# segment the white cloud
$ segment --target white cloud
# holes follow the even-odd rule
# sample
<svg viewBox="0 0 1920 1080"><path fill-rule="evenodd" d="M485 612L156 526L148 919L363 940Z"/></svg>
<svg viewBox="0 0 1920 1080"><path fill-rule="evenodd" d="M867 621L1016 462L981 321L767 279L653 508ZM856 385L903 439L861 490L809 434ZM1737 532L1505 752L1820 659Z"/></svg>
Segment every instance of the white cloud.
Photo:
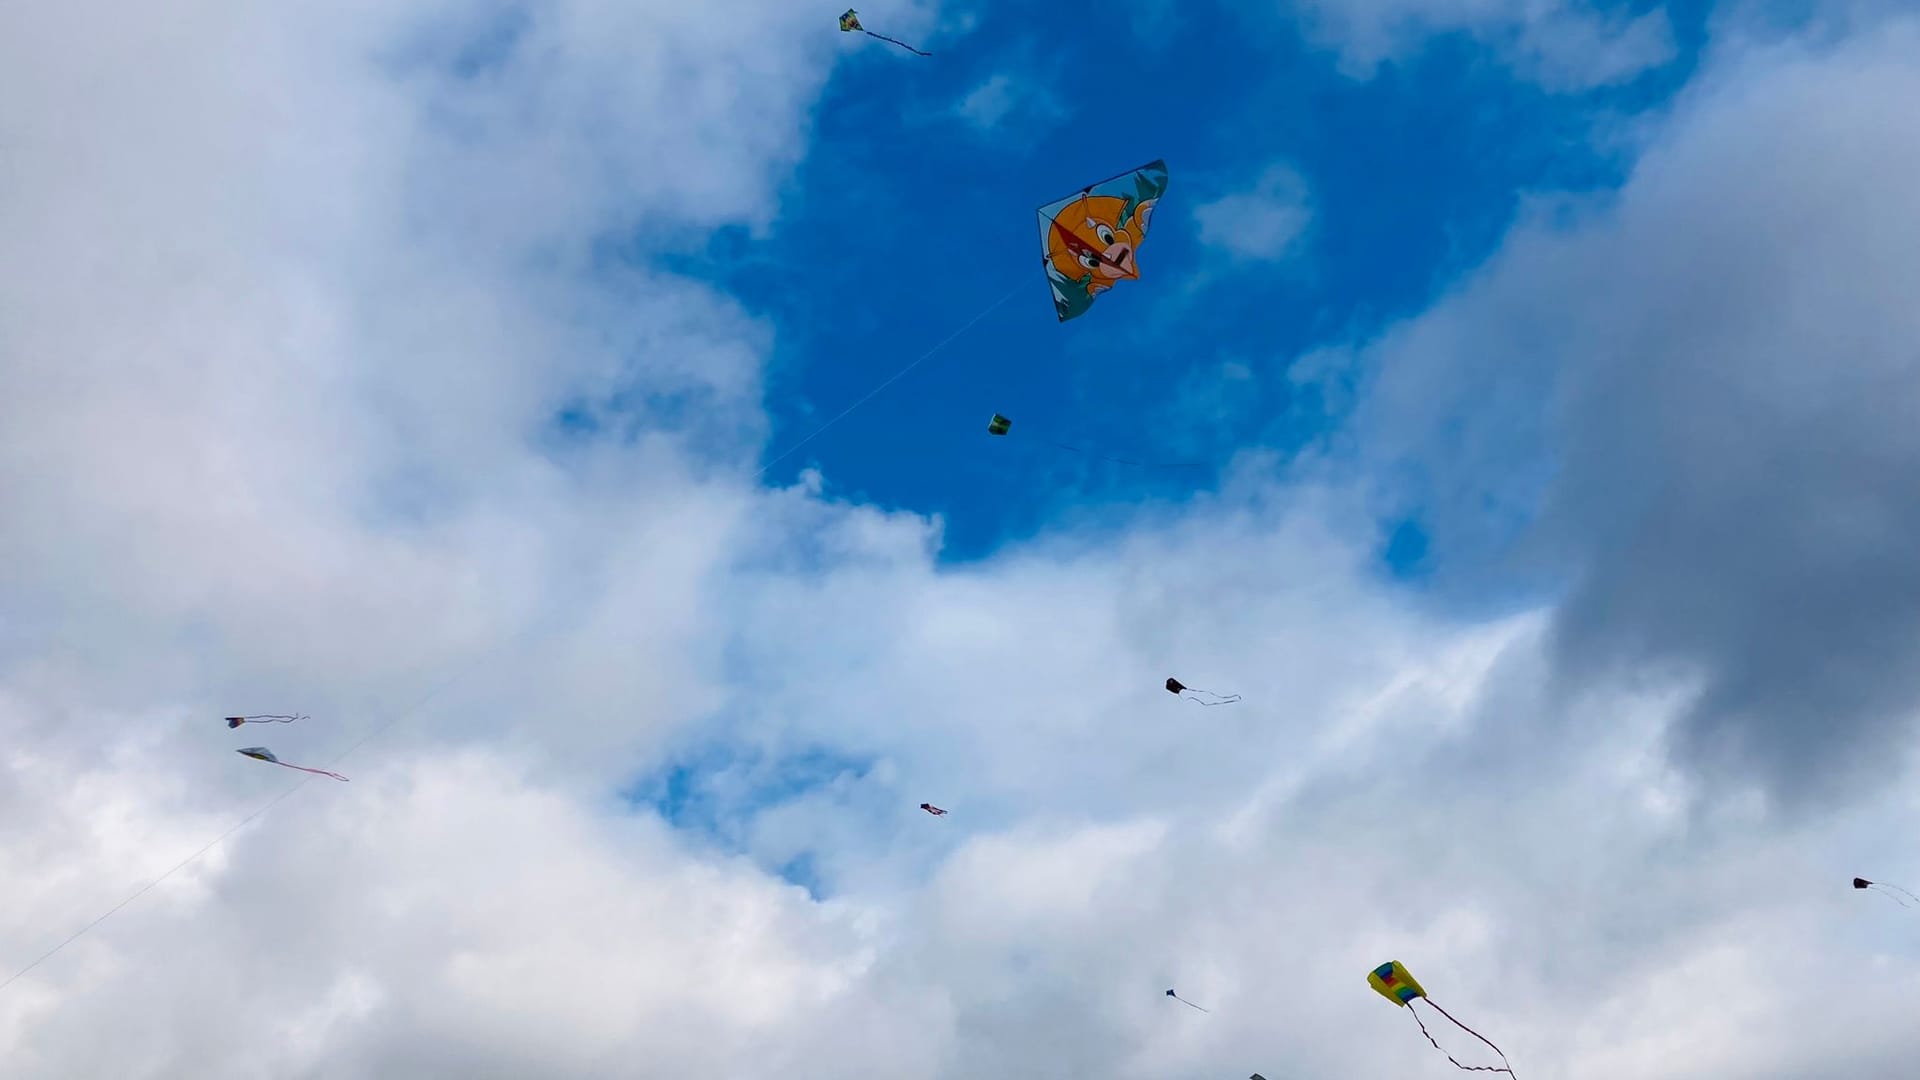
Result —
<svg viewBox="0 0 1920 1080"><path fill-rule="evenodd" d="M1242 259L1275 260L1291 255L1311 222L1312 215L1305 181L1287 165L1274 165L1266 169L1247 190L1231 193L1198 205L1193 212L1201 241Z"/></svg>
<svg viewBox="0 0 1920 1080"><path fill-rule="evenodd" d="M1016 75L1009 72L999 72L992 75L965 95L954 110L964 122L981 132L993 132L1011 119L1023 119L1027 124L1051 124L1064 117L1064 109L1043 82L1029 75ZM1030 70L1035 64L1029 61L1021 66Z"/></svg>
<svg viewBox="0 0 1920 1080"><path fill-rule="evenodd" d="M1573 582L1558 628L1566 668L1584 678L1656 678L1691 687L1698 697L1673 737L1682 760L1737 784L1758 783L1789 802L1838 795L1878 774L1888 753L1908 754L1920 684L1902 658L1920 644L1920 587L1908 549L1920 512L1910 479L1920 467L1913 342L1920 328L1910 297L1920 281L1920 122L1892 103L1920 95L1920 70L1910 60L1920 29L1908 21L1835 47L1746 50L1725 59L1689 93L1612 204L1565 229L1541 220L1518 229L1498 259L1440 306L1388 334L1374 349L1375 380L1360 444L1369 456L1419 461L1433 526L1457 561L1521 536L1526 560Z"/></svg>
<svg viewBox="0 0 1920 1080"><path fill-rule="evenodd" d="M0 1052L18 1077L501 1076L976 1077L1410 1074L1444 1063L1362 980L1368 966L1396 956L1531 1075L1644 1077L1850 1075L1911 1057L1909 912L1857 905L1846 875L1920 880L1902 845L1920 811L1897 787L1789 832L1738 806L1702 805L1660 746L1685 701L1604 686L1572 706L1555 693L1549 612L1460 626L1374 582L1364 498L1341 485L1274 485L1251 467L1187 509L1153 508L1099 541L1067 531L962 571L935 567L938 521L833 500L821 485L754 491L721 469L755 447L765 329L705 287L642 269L608 280L585 266L596 236L765 221L827 63L789 4L733 21L677 6L573 3L542 9L505 60L459 81L419 62L487 29L449 12L427 30L387 4L346 12L20 8L0 28L0 128L10 148L0 323L0 957L9 973L280 791L291 775L232 755L223 712L296 707L315 719L260 736L292 761L324 761L395 715L406 719L340 765L352 783L315 782L0 994ZM778 806L733 803L744 856L714 853L616 795L639 770L709 742L776 755L823 747L873 762L867 773ZM546 423L560 404L621 393L704 396L709 423L689 431L638 409L634 443L553 452ZM1882 59L1800 62L1856 108L1901 85ZM820 902L762 870L800 850L814 851L834 895ZM1902 257L1895 243L1818 265L1863 290ZM1193 709L1158 689L1166 674L1247 697L1233 708ZM1774 217L1787 245L1819 239L1820 206ZM1682 125L1678 137L1737 162L1751 143ZM1734 971L1740 995L1679 992ZM1169 984L1215 1011L1202 1016L1159 996ZM1709 216L1717 241L1750 234Z"/></svg>
<svg viewBox="0 0 1920 1080"><path fill-rule="evenodd" d="M1677 54L1670 20L1663 9L1632 16L1603 12L1582 0L1309 0L1298 7L1309 35L1338 50L1343 68L1356 77L1370 77L1381 63L1406 57L1440 33L1466 32L1502 53L1521 73L1556 91L1578 91L1621 83L1673 61Z"/></svg>
<svg viewBox="0 0 1920 1080"><path fill-rule="evenodd" d="M997 73L967 94L958 107L959 114L970 124L983 129L990 129L998 125L1016 105L1016 94L1013 77L1005 73Z"/></svg>

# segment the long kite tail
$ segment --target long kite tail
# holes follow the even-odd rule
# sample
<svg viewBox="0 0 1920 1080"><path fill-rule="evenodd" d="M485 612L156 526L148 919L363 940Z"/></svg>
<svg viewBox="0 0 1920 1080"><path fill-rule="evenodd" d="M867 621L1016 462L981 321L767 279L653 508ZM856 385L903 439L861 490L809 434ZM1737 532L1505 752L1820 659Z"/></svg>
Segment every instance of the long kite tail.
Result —
<svg viewBox="0 0 1920 1080"><path fill-rule="evenodd" d="M1190 687L1186 689L1189 694L1203 694L1220 699L1215 701L1206 701L1196 697L1184 697L1187 701L1209 707L1234 703L1241 701L1241 696L1237 694L1223 696L1210 691L1198 690Z"/></svg>
<svg viewBox="0 0 1920 1080"><path fill-rule="evenodd" d="M310 718L305 715L260 714L237 717L242 721L260 723L266 722L289 723Z"/></svg>
<svg viewBox="0 0 1920 1080"><path fill-rule="evenodd" d="M1882 891L1880 894L1904 908L1910 908L1913 906L1891 892ZM1873 883L1872 888L1877 891L1884 887L1879 883ZM1899 890L1903 892L1906 890Z"/></svg>
<svg viewBox="0 0 1920 1080"><path fill-rule="evenodd" d="M1413 1014L1423 1034L1434 1047L1442 1052L1455 1067L1464 1071L1484 1071L1492 1073L1505 1073L1511 1077L1515 1076L1503 1052L1489 1040L1453 1017L1429 998L1423 998L1453 1024L1472 1035L1491 1048L1499 1055L1503 1063L1503 1067L1482 1066L1471 1066L1460 1063L1444 1050L1433 1037L1420 1019L1416 1011L1409 1002L1408 1011Z"/></svg>
<svg viewBox="0 0 1920 1080"><path fill-rule="evenodd" d="M1912 893L1898 886L1892 885L1882 882L1874 882L1874 886L1884 889L1890 889L1903 894L1920 904L1920 896L1916 896ZM1893 899L1900 902L1898 897L1894 897L1888 894ZM1901 906L1911 906L1904 903Z"/></svg>
<svg viewBox="0 0 1920 1080"><path fill-rule="evenodd" d="M1173 995L1175 1000L1180 1002L1205 1013L1210 1013L1210 1011L1191 1002L1177 995Z"/></svg>
<svg viewBox="0 0 1920 1080"><path fill-rule="evenodd" d="M327 776L340 781L347 782L348 778L340 774L326 770L305 767L282 762L275 762L286 767L309 773Z"/></svg>
<svg viewBox="0 0 1920 1080"><path fill-rule="evenodd" d="M866 33L881 40L892 43L921 56L930 56L931 54L917 49L899 40L861 28Z"/></svg>

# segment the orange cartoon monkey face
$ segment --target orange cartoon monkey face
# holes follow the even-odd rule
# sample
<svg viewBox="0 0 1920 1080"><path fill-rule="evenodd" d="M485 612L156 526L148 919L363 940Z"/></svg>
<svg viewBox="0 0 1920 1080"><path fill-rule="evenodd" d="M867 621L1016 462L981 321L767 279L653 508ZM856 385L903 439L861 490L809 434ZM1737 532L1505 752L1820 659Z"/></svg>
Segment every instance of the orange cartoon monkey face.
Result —
<svg viewBox="0 0 1920 1080"><path fill-rule="evenodd" d="M1079 281L1091 275L1090 294L1110 288L1117 280L1132 280L1140 277L1134 254L1144 235L1156 200L1150 199L1137 203L1124 226L1121 220L1131 201L1118 196L1088 195L1073 201L1059 211L1051 223L1048 240L1048 259L1055 270L1070 280Z"/></svg>

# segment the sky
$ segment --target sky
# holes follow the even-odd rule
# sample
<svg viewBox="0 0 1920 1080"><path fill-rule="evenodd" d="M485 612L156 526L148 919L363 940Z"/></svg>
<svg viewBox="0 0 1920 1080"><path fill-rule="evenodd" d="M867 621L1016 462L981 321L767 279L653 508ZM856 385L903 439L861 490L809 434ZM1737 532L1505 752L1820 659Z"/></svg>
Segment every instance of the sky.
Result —
<svg viewBox="0 0 1920 1080"><path fill-rule="evenodd" d="M1325 0L1033 6L874 2L861 21L932 55L837 31L834 8L593 0L143 9L82 0L0 11L0 896L0 1061L17 1077L770 1077L1203 1079L1452 1076L1455 1070L1364 978L1395 959L1531 1079L1896 1076L1919 1050L1920 913L1848 887L1854 875L1920 887L1920 666L1920 357L1920 16L1878 0L1596 5L1573 0ZM1157 158L1170 173L1132 280L1060 324L1036 261L1035 207ZM350 782L276 769L230 751L257 744ZM1163 690L1167 676L1243 700L1200 710ZM1442 1020L1434 1035L1466 1065L1488 1053ZM233 713L304 713L300 723L226 730Z"/></svg>

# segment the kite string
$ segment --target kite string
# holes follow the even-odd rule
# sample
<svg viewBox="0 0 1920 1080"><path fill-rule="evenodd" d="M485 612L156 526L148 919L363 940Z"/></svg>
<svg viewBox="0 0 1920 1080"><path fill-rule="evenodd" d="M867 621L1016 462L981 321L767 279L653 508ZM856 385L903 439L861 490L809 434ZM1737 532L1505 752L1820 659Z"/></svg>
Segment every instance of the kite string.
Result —
<svg viewBox="0 0 1920 1080"><path fill-rule="evenodd" d="M764 465L755 475L756 480L765 475L773 466L813 440L958 338L1004 304L1027 285L1022 281L998 299L975 315L963 325L903 367L839 413Z"/></svg>
<svg viewBox="0 0 1920 1080"><path fill-rule="evenodd" d="M265 814L310 782L310 777L302 777L297 783L252 812L157 877L146 883L115 905L0 983L2 991L174 875L193 863L248 824ZM1022 287L1023 283L1015 286L956 330L839 414L761 468L755 478L763 476L772 466L822 433L949 344L1008 301ZM427 704L475 669L491 654L483 650L422 697L361 737L325 764L335 765ZM325 770L300 769L305 772L343 777Z"/></svg>
<svg viewBox="0 0 1920 1080"><path fill-rule="evenodd" d="M143 885L118 903L0 983L2 991L174 875L199 859L247 825L268 812L312 780L310 776L300 778L295 784L247 815L223 832L155 878ZM490 654L483 651L428 693L361 738L325 764L335 765L377 735L389 729L409 714L416 712L474 669ZM305 772L319 773L325 770L300 769Z"/></svg>
<svg viewBox="0 0 1920 1080"><path fill-rule="evenodd" d="M1485 1071L1515 1076L1502 1050L1482 1035L1454 1018L1430 998L1422 998L1456 1026L1469 1033L1494 1050L1503 1062L1504 1068L1497 1068L1489 1066L1472 1066L1462 1065L1437 1044L1409 1002L1408 1011L1414 1014L1417 1023L1430 1042L1448 1058L1456 1067L1465 1071Z"/></svg>

